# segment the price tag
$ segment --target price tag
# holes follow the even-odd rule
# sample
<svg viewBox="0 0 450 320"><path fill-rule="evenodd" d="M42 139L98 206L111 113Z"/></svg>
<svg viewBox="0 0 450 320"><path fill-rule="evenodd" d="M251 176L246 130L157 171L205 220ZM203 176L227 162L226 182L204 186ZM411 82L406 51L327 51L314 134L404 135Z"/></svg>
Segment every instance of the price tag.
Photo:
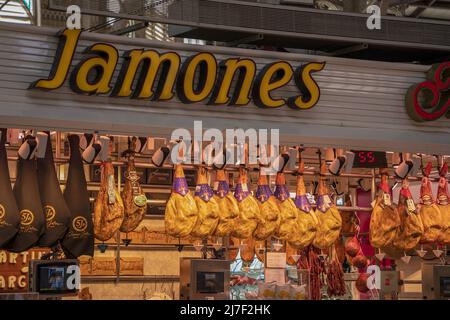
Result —
<svg viewBox="0 0 450 320"><path fill-rule="evenodd" d="M241 185L242 187L243 192L248 192L248 190L247 183L246 185L245 183Z"/></svg>
<svg viewBox="0 0 450 320"><path fill-rule="evenodd" d="M406 203L407 205L408 211L410 212L414 212L416 211L416 207L414 203L413 199L407 199Z"/></svg>
<svg viewBox="0 0 450 320"><path fill-rule="evenodd" d="M215 181L213 186L213 190L216 191L218 190L219 185L219 181Z"/></svg>
<svg viewBox="0 0 450 320"><path fill-rule="evenodd" d="M198 192L201 190L201 187L197 185L195 191Z"/></svg>
<svg viewBox="0 0 450 320"><path fill-rule="evenodd" d="M147 199L145 195L143 194L135 196L133 200L134 200L135 205L139 207L142 207L146 205Z"/></svg>
<svg viewBox="0 0 450 320"><path fill-rule="evenodd" d="M383 198L384 199L384 203L386 206L390 206L392 205L391 198L390 194L386 193L384 193Z"/></svg>
<svg viewBox="0 0 450 320"><path fill-rule="evenodd" d="M326 205L330 205L332 202L329 196L328 195L324 195L323 198L324 202Z"/></svg>

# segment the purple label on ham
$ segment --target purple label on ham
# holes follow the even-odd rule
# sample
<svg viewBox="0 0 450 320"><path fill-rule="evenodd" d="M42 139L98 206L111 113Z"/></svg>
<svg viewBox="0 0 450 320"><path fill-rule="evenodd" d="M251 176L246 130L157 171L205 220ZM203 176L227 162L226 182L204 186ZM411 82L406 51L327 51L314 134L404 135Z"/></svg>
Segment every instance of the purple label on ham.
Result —
<svg viewBox="0 0 450 320"><path fill-rule="evenodd" d="M311 205L306 195L297 195L294 202L295 202L296 207L305 212L309 213L311 209Z"/></svg>
<svg viewBox="0 0 450 320"><path fill-rule="evenodd" d="M228 194L229 190L229 186L227 182L225 181L218 181L217 190L214 190L214 193L221 198L223 198Z"/></svg>
<svg viewBox="0 0 450 320"><path fill-rule="evenodd" d="M199 197L206 202L208 202L211 198L213 196L213 192L211 188L208 184L201 184L196 186L195 195Z"/></svg>
<svg viewBox="0 0 450 320"><path fill-rule="evenodd" d="M272 191L271 191L269 186L267 185L259 185L257 188L256 194L256 198L262 203L266 202L272 195Z"/></svg>
<svg viewBox="0 0 450 320"><path fill-rule="evenodd" d="M235 192L234 193L234 197L240 202L244 200L246 198L251 194L250 191L246 190L245 192L244 190L241 183L238 183L236 186Z"/></svg>
<svg viewBox="0 0 450 320"><path fill-rule="evenodd" d="M175 178L174 182L173 183L173 189L172 187L173 192L175 192L183 196L185 196L189 191L187 182L184 176L181 178Z"/></svg>
<svg viewBox="0 0 450 320"><path fill-rule="evenodd" d="M324 195L320 195L318 196L317 205L317 210L318 208L321 212L325 213L330 206L329 205L325 200L325 196Z"/></svg>
<svg viewBox="0 0 450 320"><path fill-rule="evenodd" d="M412 195L409 188L403 187L402 187L400 191L400 195L406 199L412 199Z"/></svg>
<svg viewBox="0 0 450 320"><path fill-rule="evenodd" d="M284 185L276 185L276 188L274 194L276 198L282 202L283 202L288 199L289 199L290 195L287 185L286 185L282 184Z"/></svg>

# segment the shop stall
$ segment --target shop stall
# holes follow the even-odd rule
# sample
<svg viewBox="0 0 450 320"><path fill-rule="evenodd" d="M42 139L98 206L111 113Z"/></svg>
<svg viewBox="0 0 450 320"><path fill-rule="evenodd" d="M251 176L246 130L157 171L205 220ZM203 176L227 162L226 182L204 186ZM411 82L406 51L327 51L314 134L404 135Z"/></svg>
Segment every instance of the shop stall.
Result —
<svg viewBox="0 0 450 320"><path fill-rule="evenodd" d="M277 52L159 42L85 32L0 24L0 126L1 130L0 161L0 293L26 292L36 287L22 278L36 279L25 266L27 258L71 259L81 270L81 290L66 298L95 299L406 299L417 298L440 299L449 297L446 259L450 218L448 214L447 164L450 153L450 130L447 117L450 63L430 66L345 59ZM232 130L232 141L225 141L223 147L237 156L225 165L215 159L226 154L201 152L211 144L211 137L227 136L227 130ZM49 272L47 282L58 283L62 275ZM277 167L262 160L276 154ZM253 148L257 155L252 163Z"/></svg>

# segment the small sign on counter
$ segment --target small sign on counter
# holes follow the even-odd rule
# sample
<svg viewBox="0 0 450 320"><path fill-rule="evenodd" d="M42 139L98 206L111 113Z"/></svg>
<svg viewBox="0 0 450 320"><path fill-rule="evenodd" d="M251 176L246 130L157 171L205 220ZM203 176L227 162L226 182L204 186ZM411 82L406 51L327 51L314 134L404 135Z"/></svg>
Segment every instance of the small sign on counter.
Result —
<svg viewBox="0 0 450 320"><path fill-rule="evenodd" d="M266 268L265 271L265 283L269 283L284 284L286 283L286 270L283 268Z"/></svg>

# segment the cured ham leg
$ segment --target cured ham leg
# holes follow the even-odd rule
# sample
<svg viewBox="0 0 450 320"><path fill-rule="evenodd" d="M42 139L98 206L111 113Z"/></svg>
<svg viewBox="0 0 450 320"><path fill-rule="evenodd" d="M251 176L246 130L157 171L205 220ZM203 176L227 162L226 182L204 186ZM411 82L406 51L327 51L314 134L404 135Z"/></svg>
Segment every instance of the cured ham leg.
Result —
<svg viewBox="0 0 450 320"><path fill-rule="evenodd" d="M256 193L256 197L258 201L260 212L258 216L258 224L256 229L253 235L256 240L264 240L271 236L274 232L278 229L280 221L280 212L278 207L276 198L273 196L272 192L268 183L267 176L260 171L260 174L258 180L258 187Z"/></svg>
<svg viewBox="0 0 450 320"><path fill-rule="evenodd" d="M431 183L428 178L431 172L432 164L429 162L424 170L424 176L422 179L422 183L420 192L421 194L421 203L418 208L421 219L423 223L424 228L424 232L421 239L421 243L433 243L438 241L441 236L442 228L443 223L442 222L441 213L438 207L434 201L431 187Z"/></svg>
<svg viewBox="0 0 450 320"><path fill-rule="evenodd" d="M448 183L446 179L446 176L448 172L448 166L445 162L440 171L440 176L438 188L437 201L437 205L440 211L442 220L442 230L441 235L439 241L446 245L450 245L450 204L449 200L450 196L448 192Z"/></svg>
<svg viewBox="0 0 450 320"><path fill-rule="evenodd" d="M198 171L197 183L194 198L198 211L198 217L193 229L191 235L198 238L205 238L211 235L213 235L217 227L219 220L219 208L218 204L213 196L213 192L208 183L206 168L200 167Z"/></svg>
<svg viewBox="0 0 450 320"><path fill-rule="evenodd" d="M40 196L43 208L46 218L46 231L39 241L39 245L45 247L52 247L57 244L64 236L68 230L71 213L67 205L60 187L59 181L55 169L50 133L46 132L48 136L45 157L42 159L37 158L37 172Z"/></svg>
<svg viewBox="0 0 450 320"><path fill-rule="evenodd" d="M6 141L7 129L0 129L0 206L0 248L7 244L17 233L19 231L20 221L20 216L16 201L11 186L7 157L7 151L5 145Z"/></svg>
<svg viewBox="0 0 450 320"><path fill-rule="evenodd" d="M276 188L274 194L278 201L277 201L280 213L280 225L275 235L279 238L283 240L289 240L293 237L295 237L305 231L305 226L298 224L298 211L296 206L290 196L285 177L283 173L278 173L276 179Z"/></svg>
<svg viewBox="0 0 450 320"><path fill-rule="evenodd" d="M400 217L397 209L392 203L390 189L388 182L388 173L384 169L381 173L381 182L376 200L376 202L371 215L369 230L369 236L371 245L377 248L387 247L392 245L397 236L397 231L400 225Z"/></svg>
<svg viewBox="0 0 450 320"><path fill-rule="evenodd" d="M316 213L312 208L306 195L306 191L303 174L304 168L304 163L302 159L300 159L299 167L298 171L297 182L296 197L294 202L297 208L298 214L297 220L298 228L299 232L293 235L289 240L289 244L297 248L302 248L311 245L316 235L318 229L319 221L317 217Z"/></svg>
<svg viewBox="0 0 450 320"><path fill-rule="evenodd" d="M342 224L342 219L338 210L332 202L328 193L325 178L325 174L327 170L325 162L323 162L321 166L321 175L319 183L319 190L316 213L319 221L317 232L313 242L314 246L320 249L325 249L333 245L339 236Z"/></svg>
<svg viewBox="0 0 450 320"><path fill-rule="evenodd" d="M131 141L130 148L131 149L127 154L128 161L125 176L125 184L122 193L122 197L124 204L124 219L120 229L121 232L130 232L136 229L142 221L147 210L147 199L139 183L140 178L137 173L135 166L134 154L133 150L135 150L137 137L133 137Z"/></svg>
<svg viewBox="0 0 450 320"><path fill-rule="evenodd" d="M114 175L114 169L111 161L108 160L102 164L101 173L101 186L95 203L94 214L94 233L96 238L101 241L106 241L112 238L118 231L123 222L124 216L124 207L122 199L116 187Z"/></svg>
<svg viewBox="0 0 450 320"><path fill-rule="evenodd" d="M398 211L400 215L401 222L397 237L394 241L394 246L401 250L407 251L415 248L422 236L424 231L424 227L420 216L418 212L410 191L408 182L405 178L403 181L399 197L398 207Z"/></svg>
<svg viewBox="0 0 450 320"><path fill-rule="evenodd" d="M216 173L216 180L214 188L214 197L219 207L219 221L217 227L215 231L215 235L221 237L229 236L232 232L235 226L236 220L239 215L239 208L238 203L236 199L230 191L227 179L224 170L218 170Z"/></svg>
<svg viewBox="0 0 450 320"><path fill-rule="evenodd" d="M93 219L91 211L86 179L80 151L80 137L77 135L69 135L70 155L68 176L66 186L64 192L64 197L71 213L69 229L62 241L61 244L65 254L68 258L76 258L83 255L93 256L94 252L94 240Z"/></svg>
<svg viewBox="0 0 450 320"><path fill-rule="evenodd" d="M176 237L186 237L191 233L197 221L198 215L198 211L196 203L189 190L182 166L180 163L175 166L174 180L171 194L166 206L165 213L165 228L167 234Z"/></svg>
<svg viewBox="0 0 450 320"><path fill-rule="evenodd" d="M15 252L23 252L37 245L40 238L45 233L46 221L40 198L37 176L37 165L35 159L25 160L19 156L17 164L17 173L16 182L13 189L18 208L20 212L20 226L18 232L12 241L8 243L6 247L8 251ZM35 139L29 136L25 139Z"/></svg>
<svg viewBox="0 0 450 320"><path fill-rule="evenodd" d="M237 185L235 190L234 195L238 203L239 209L239 216L236 222L235 228L232 234L236 237L240 239L247 239L251 238L257 226L258 222L258 216L260 215L258 203L249 190L248 183L248 177L245 168L241 167L239 170L239 181Z"/></svg>

